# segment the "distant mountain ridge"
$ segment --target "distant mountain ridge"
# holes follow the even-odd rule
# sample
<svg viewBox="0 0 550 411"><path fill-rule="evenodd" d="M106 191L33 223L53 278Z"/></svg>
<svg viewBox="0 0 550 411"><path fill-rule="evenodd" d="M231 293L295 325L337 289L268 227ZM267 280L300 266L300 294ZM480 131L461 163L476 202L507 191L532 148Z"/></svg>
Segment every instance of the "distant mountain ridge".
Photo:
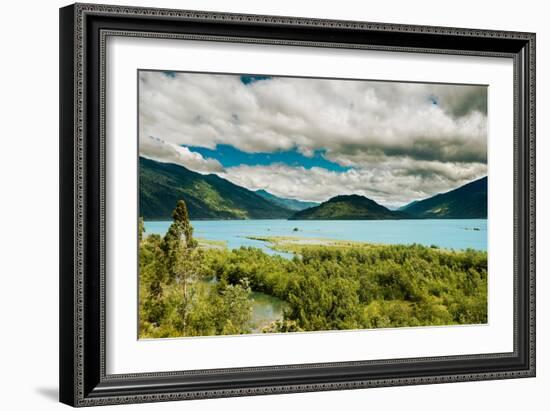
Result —
<svg viewBox="0 0 550 411"><path fill-rule="evenodd" d="M359 195L340 195L320 204L279 197L264 190L252 191L232 183L214 174L202 175L179 165L163 163L139 157L139 199L140 215L146 220L169 220L177 201L181 199L185 199L191 219L281 219L302 220L350 220L417 219L446 219L487 218L487 176L450 191L422 200L416 200L396 210L391 210L366 197Z"/></svg>
<svg viewBox="0 0 550 411"><path fill-rule="evenodd" d="M297 212L288 219L293 220L370 220L403 219L410 218L409 214L399 211L393 211L385 207L366 197L358 195L341 195L332 198L318 206L310 208Z"/></svg>
<svg viewBox="0 0 550 411"><path fill-rule="evenodd" d="M270 193L265 190L258 190L254 192L267 200L272 202L279 206L283 207L290 210L296 211L300 211L309 208L314 207L319 205L321 203L303 201L292 199L280 197Z"/></svg>
<svg viewBox="0 0 550 411"><path fill-rule="evenodd" d="M191 219L282 219L290 217L293 211L277 205L252 191L234 184L214 174L204 175L192 171L182 166L168 163L163 163L141 157L139 157L139 197L140 215L146 220L168 220L172 218L172 212L178 200L185 199Z"/></svg>
<svg viewBox="0 0 550 411"><path fill-rule="evenodd" d="M399 210L412 215L417 218L452 219L468 219L487 218L487 177L484 177L445 193L438 194L427 199L414 201Z"/></svg>

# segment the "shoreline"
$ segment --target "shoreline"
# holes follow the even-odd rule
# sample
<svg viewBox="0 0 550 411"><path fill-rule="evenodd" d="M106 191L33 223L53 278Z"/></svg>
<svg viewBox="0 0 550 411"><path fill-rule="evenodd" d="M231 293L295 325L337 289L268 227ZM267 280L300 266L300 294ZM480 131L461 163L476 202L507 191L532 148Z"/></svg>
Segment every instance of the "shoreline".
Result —
<svg viewBox="0 0 550 411"><path fill-rule="evenodd" d="M269 254L273 251L287 253L293 248L304 246L324 246L341 247L373 245L403 245L420 244L427 247L455 250L473 249L480 251L487 251L487 219L433 220L425 220L347 220L343 221L321 220L290 221L286 220L211 220L191 221L196 237L202 244L203 248L220 248L236 249L249 246L258 248ZM170 221L145 221L145 236L153 234L163 236L171 223ZM392 224L388 221L400 221Z"/></svg>

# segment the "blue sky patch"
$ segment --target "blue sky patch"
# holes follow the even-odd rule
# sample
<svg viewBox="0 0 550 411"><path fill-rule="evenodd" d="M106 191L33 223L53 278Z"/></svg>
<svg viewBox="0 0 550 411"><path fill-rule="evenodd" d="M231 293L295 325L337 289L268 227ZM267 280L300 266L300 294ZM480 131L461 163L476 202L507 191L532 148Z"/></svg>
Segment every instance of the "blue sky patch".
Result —
<svg viewBox="0 0 550 411"><path fill-rule="evenodd" d="M248 85L258 81L271 79L271 77L269 76L265 76L257 75L259 76L247 75L241 75L240 78L241 82L245 85Z"/></svg>
<svg viewBox="0 0 550 411"><path fill-rule="evenodd" d="M298 152L296 148L290 150L271 153L248 153L238 149L233 146L220 144L216 149L212 149L195 146L186 146L190 151L200 153L203 157L216 159L226 168L242 165L259 166L266 166L276 163L280 163L295 167L303 167L307 169L314 167L318 167L337 172L344 172L350 169L350 167L343 167L338 164L328 160L324 156L325 150L317 150L312 157L307 157Z"/></svg>

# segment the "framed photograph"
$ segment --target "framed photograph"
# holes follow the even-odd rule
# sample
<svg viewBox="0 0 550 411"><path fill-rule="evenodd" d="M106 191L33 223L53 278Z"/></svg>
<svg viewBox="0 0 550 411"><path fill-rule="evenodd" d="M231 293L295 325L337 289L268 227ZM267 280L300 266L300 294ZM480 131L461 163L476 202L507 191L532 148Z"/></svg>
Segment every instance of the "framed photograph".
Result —
<svg viewBox="0 0 550 411"><path fill-rule="evenodd" d="M60 305L60 400L66 404L82 406L529 377L535 376L535 36L531 33L82 4L60 9L60 204L61 208Z"/></svg>

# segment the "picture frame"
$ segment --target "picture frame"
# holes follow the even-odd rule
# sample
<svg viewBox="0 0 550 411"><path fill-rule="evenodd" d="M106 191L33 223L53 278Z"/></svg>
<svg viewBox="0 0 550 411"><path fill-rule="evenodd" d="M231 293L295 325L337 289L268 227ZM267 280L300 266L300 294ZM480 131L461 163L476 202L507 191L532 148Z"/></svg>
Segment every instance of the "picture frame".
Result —
<svg viewBox="0 0 550 411"><path fill-rule="evenodd" d="M73 406L85 406L347 389L530 377L535 377L535 33L344 21L86 4L75 4L60 8L60 401ZM449 56L472 56L510 60L513 66L513 219L509 222L513 229L513 325L513 347L512 351L388 359L384 358L270 365L111 374L107 372L107 289L106 271L109 249L106 245L106 233L111 222L106 212L106 158L109 154L105 144L107 113L105 96L109 86L109 72L106 68L106 42L109 37L144 38L220 42L234 45L251 44L345 50L363 50Z"/></svg>

